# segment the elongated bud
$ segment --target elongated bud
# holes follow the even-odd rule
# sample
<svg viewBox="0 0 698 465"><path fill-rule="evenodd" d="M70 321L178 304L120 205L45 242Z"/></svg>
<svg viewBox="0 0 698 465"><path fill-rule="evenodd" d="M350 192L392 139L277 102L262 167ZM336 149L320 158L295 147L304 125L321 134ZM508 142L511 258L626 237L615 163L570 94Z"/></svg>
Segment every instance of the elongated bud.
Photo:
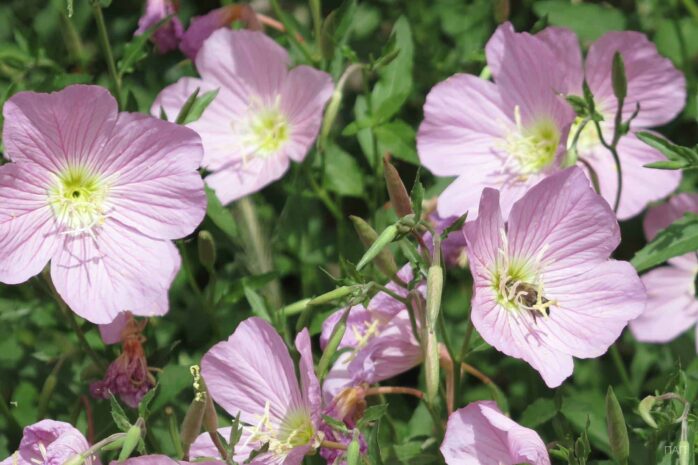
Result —
<svg viewBox="0 0 698 465"><path fill-rule="evenodd" d="M612 83L614 94L619 101L624 100L627 95L627 81L624 63L621 53L616 51L613 58L612 67Z"/></svg>
<svg viewBox="0 0 698 465"><path fill-rule="evenodd" d="M685 440L681 440L679 443L679 465L689 465L690 461L690 446L689 441Z"/></svg>
<svg viewBox="0 0 698 465"><path fill-rule="evenodd" d="M647 424L653 428L658 428L656 423L651 414L651 410L656 402L656 398L653 396L647 396L639 403L638 408L639 413L642 418L645 422Z"/></svg>
<svg viewBox="0 0 698 465"><path fill-rule="evenodd" d="M359 465L360 457L360 446L358 434L358 430L354 430L352 441L348 444L346 455L346 459L347 465Z"/></svg>
<svg viewBox="0 0 698 465"><path fill-rule="evenodd" d="M120 462L128 459L137 446L141 438L142 431L140 427L136 425L132 425L127 432L125 437L124 442L119 455L118 461Z"/></svg>
<svg viewBox="0 0 698 465"><path fill-rule="evenodd" d="M106 445L101 448L101 451L110 451L120 449L123 447L126 438L125 437L121 437Z"/></svg>
<svg viewBox="0 0 698 465"><path fill-rule="evenodd" d="M398 228L394 223L385 229L370 246L359 262L356 268L358 272L370 262L389 244L398 236Z"/></svg>
<svg viewBox="0 0 698 465"><path fill-rule="evenodd" d="M438 343L435 331L431 330L426 330L424 339L425 365L425 374L427 390L426 395L428 404L433 404L438 394L439 380L439 362Z"/></svg>
<svg viewBox="0 0 698 465"><path fill-rule="evenodd" d="M318 376L321 380L324 378L328 371L330 363L339 346L344 335L345 334L347 321L349 315L352 307L350 307L345 310L340 319L335 326L319 362L317 369Z"/></svg>
<svg viewBox="0 0 698 465"><path fill-rule="evenodd" d="M202 430L203 419L206 411L206 395L202 385L202 379L200 375L200 369L198 365L194 365L190 369L192 375L194 379L193 386L196 392L195 397L188 409L180 429L180 435L185 459L189 457L189 449Z"/></svg>
<svg viewBox="0 0 698 465"><path fill-rule="evenodd" d="M327 304L343 298L349 295L354 292L357 288L357 286L343 286L316 297L310 300L307 305L313 306Z"/></svg>
<svg viewBox="0 0 698 465"><path fill-rule="evenodd" d="M606 397L606 415L607 429L612 455L619 464L623 465L628 463L629 453L629 441L626 423L619 403L611 386L609 386Z"/></svg>
<svg viewBox="0 0 698 465"><path fill-rule="evenodd" d="M197 241L199 260L202 265L210 272L212 272L214 268L217 256L215 240L209 231L204 230L199 232Z"/></svg>
<svg viewBox="0 0 698 465"><path fill-rule="evenodd" d="M389 248L383 248L374 259L374 262L379 270L389 278L393 278L397 274L398 270L395 258L393 254ZM364 246L368 247L375 242L378 237L377 232L365 221L362 218L354 216L349 216L359 237Z"/></svg>
<svg viewBox="0 0 698 465"><path fill-rule="evenodd" d="M173 408L168 406L164 410L165 416L167 417L168 425L168 431L173 445L174 445L177 459L181 459L184 455L179 428L175 412L174 412Z"/></svg>
<svg viewBox="0 0 698 465"><path fill-rule="evenodd" d="M204 417L204 428L209 434L216 435L218 430L218 418L213 401L210 395L206 395L206 407Z"/></svg>
<svg viewBox="0 0 698 465"><path fill-rule="evenodd" d="M443 287L443 268L439 265L433 265L429 267L427 278L427 301L426 305L427 311L427 324L434 328L436 327L436 323L439 316Z"/></svg>
<svg viewBox="0 0 698 465"><path fill-rule="evenodd" d="M399 217L403 217L413 213L411 201L404 184L397 170L387 158L383 158L384 170L384 175L389 196L392 205Z"/></svg>
<svg viewBox="0 0 698 465"><path fill-rule="evenodd" d="M81 465L85 462L85 458L81 455L75 455L65 462L64 461L63 465Z"/></svg>
<svg viewBox="0 0 698 465"><path fill-rule="evenodd" d="M38 407L39 417L43 417L47 410L49 400L50 400L57 384L57 378L56 374L52 371L46 379L42 388L41 393L39 399Z"/></svg>
<svg viewBox="0 0 698 465"><path fill-rule="evenodd" d="M320 137L320 146L325 148L327 138L331 130L338 113L341 104L343 93L341 87L336 87L333 93L331 99L326 108L323 119Z"/></svg>

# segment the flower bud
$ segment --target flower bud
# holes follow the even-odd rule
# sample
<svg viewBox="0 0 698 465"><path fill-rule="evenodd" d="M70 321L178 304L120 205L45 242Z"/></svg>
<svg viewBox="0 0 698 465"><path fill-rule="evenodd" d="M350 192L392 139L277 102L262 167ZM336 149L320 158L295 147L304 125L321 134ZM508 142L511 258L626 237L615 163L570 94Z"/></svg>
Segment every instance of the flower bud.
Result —
<svg viewBox="0 0 698 465"><path fill-rule="evenodd" d="M138 445L141 439L142 431L140 427L136 425L132 425L127 432L124 441L122 448L119 455L118 461L120 462L124 461L128 458Z"/></svg>
<svg viewBox="0 0 698 465"><path fill-rule="evenodd" d="M390 200L393 207L399 217L403 217L413 213L411 200L396 168L389 162L387 158L384 158L383 162L384 166L384 175Z"/></svg>
<svg viewBox="0 0 698 465"><path fill-rule="evenodd" d="M190 405L180 428L180 435L185 457L188 457L189 449L200 433L202 428L203 419L206 409L206 400L195 398Z"/></svg>
<svg viewBox="0 0 698 465"><path fill-rule="evenodd" d="M393 278L397 275L398 270L394 256L389 248L385 248L378 253L379 254L375 257L374 262L379 270L389 278ZM378 237L378 235L374 229L365 221L361 218L354 216L350 216L350 218L353 223L358 236L365 247L368 247L375 242Z"/></svg>
<svg viewBox="0 0 698 465"><path fill-rule="evenodd" d="M606 415L607 429L612 455L619 464L627 464L629 456L629 441L626 423L619 403L611 386L609 386L606 397Z"/></svg>
<svg viewBox="0 0 698 465"><path fill-rule="evenodd" d="M199 260L209 273L213 271L215 264L217 255L215 242L213 237L210 232L204 230L199 232L197 241Z"/></svg>
<svg viewBox="0 0 698 465"><path fill-rule="evenodd" d="M443 268L438 265L433 265L429 267L427 278L427 301L426 305L427 313L427 325L434 329L436 325L440 310L443 286Z"/></svg>
<svg viewBox="0 0 698 465"><path fill-rule="evenodd" d="M335 326L323 353L317 367L318 377L322 380L327 373L332 359L336 352L344 336L346 329L348 317L352 308L353 307L348 307L344 312Z"/></svg>
<svg viewBox="0 0 698 465"><path fill-rule="evenodd" d="M81 455L79 454L72 457L63 464L64 465L81 465L85 462L85 458Z"/></svg>
<svg viewBox="0 0 698 465"><path fill-rule="evenodd" d="M360 447L359 436L358 431L354 430L353 437L347 448L346 459L347 465L359 465L360 457Z"/></svg>
<svg viewBox="0 0 698 465"><path fill-rule="evenodd" d="M689 441L685 440L681 440L679 443L679 465L689 465L690 461L690 446Z"/></svg>
<svg viewBox="0 0 698 465"><path fill-rule="evenodd" d="M313 306L326 304L343 298L349 295L354 292L357 288L357 286L343 286L316 297L310 300L307 305Z"/></svg>
<svg viewBox="0 0 698 465"><path fill-rule="evenodd" d="M398 227L394 224L387 227L377 238L371 245L357 265L356 269L359 271L367 265L371 261L378 256L383 249L396 238L398 234Z"/></svg>
<svg viewBox="0 0 698 465"><path fill-rule="evenodd" d="M627 80L623 58L620 52L616 51L613 58L612 67L612 85L614 94L619 101L624 100L627 95Z"/></svg>
<svg viewBox="0 0 698 465"><path fill-rule="evenodd" d="M424 342L425 362L425 373L427 390L426 395L428 404L433 404L437 396L439 384L439 358L438 343L435 331L429 330L425 332Z"/></svg>
<svg viewBox="0 0 698 465"><path fill-rule="evenodd" d="M639 403L638 408L639 413L642 418L645 422L647 424L653 428L658 428L656 423L651 414L651 410L656 402L656 398L653 396L647 396Z"/></svg>

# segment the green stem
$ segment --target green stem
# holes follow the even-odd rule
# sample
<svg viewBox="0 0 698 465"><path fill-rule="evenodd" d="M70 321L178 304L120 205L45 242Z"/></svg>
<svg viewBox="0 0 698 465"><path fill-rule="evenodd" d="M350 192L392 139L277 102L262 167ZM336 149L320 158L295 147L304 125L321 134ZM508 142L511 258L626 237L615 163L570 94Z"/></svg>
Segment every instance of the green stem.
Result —
<svg viewBox="0 0 698 465"><path fill-rule="evenodd" d="M323 188L317 183L312 174L307 171L305 173L308 180L313 190L318 197L330 212L338 221L342 221L343 217L341 210L339 208L331 198L325 189Z"/></svg>
<svg viewBox="0 0 698 465"><path fill-rule="evenodd" d="M629 375L616 345L615 344L610 347L609 352L623 383L628 390L631 394L633 391Z"/></svg>
<svg viewBox="0 0 698 465"><path fill-rule="evenodd" d="M108 35L107 29L102 10L102 8L98 0L91 0L93 12L97 25L99 41L107 64L108 70L112 83L114 93L119 103L121 99L121 79L117 71L115 62Z"/></svg>
<svg viewBox="0 0 698 465"><path fill-rule="evenodd" d="M287 317L301 313L305 310L309 302L313 299L307 298L288 305L283 308L283 312Z"/></svg>
<svg viewBox="0 0 698 465"><path fill-rule="evenodd" d="M274 13L283 24L290 41L299 49L309 63L313 63L317 61L310 52L305 42L301 41L302 38L293 24L289 21L285 12L281 8L278 0L271 0L271 3Z"/></svg>
<svg viewBox="0 0 698 465"><path fill-rule="evenodd" d="M322 18L321 11L322 9L321 4L321 0L310 0L310 7L312 15L313 20L315 37L317 45L318 51L320 48L322 25Z"/></svg>
<svg viewBox="0 0 698 465"><path fill-rule="evenodd" d="M682 2L685 7L693 17L694 19L698 21L698 4L697 6L694 0L683 0Z"/></svg>

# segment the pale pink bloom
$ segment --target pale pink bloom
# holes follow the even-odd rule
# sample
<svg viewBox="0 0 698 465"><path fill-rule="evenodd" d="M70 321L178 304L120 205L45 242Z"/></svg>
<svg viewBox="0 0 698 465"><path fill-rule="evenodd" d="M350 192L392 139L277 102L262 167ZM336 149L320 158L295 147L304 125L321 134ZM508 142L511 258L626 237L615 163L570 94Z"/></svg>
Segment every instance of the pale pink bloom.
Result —
<svg viewBox="0 0 698 465"><path fill-rule="evenodd" d="M663 343L670 341L698 323L698 300L696 300L696 279L698 275L698 261L696 253L692 252L669 260L668 265L656 268L643 275L642 280L647 289L648 299L646 310L640 317L630 322L631 331L639 341ZM647 239L651 241L659 231L665 228L688 212L698 213L698 194L685 193L674 196L667 203L650 209L645 217L644 228Z"/></svg>
<svg viewBox="0 0 698 465"><path fill-rule="evenodd" d="M74 85L52 94L24 92L14 95L5 105L3 139L6 156L13 162L0 166L0 281L9 284L21 283L38 274L51 262L50 274L56 290L74 312L93 323L110 323L124 309L141 316L162 315L168 311L168 289L180 266L180 256L171 241L190 234L202 220L206 210L206 199L202 181L197 171L202 155L200 137L192 130L144 115L118 112L116 101L107 90L97 86Z"/></svg>
<svg viewBox="0 0 698 465"><path fill-rule="evenodd" d="M620 140L618 150L622 170L623 182L619 209L617 215L621 221L640 213L648 203L662 198L674 191L680 182L681 174L680 170L655 170L642 165L666 159L661 153L645 144L634 135L635 131L663 125L675 118L683 108L686 100L685 79L682 73L675 68L670 60L660 55L655 46L644 34L631 31L609 32L592 44L583 63L581 52L577 38L572 31L561 28L547 28L535 36L546 42L554 52L557 62L566 76L565 85L558 90L567 94L582 95L582 83L585 77L594 96L596 109L605 117L602 126L606 141L612 140L617 101L612 90L611 71L613 57L616 51L620 52L624 61L628 86L627 95L623 109L623 117L626 121L640 104L640 112L631 124L631 132ZM617 171L611 153L602 146L596 130L591 123L582 130L578 145L579 156L591 165L598 176L601 194L613 206L617 190ZM580 124L579 119L571 129L568 141L571 142ZM495 66L503 66L501 61Z"/></svg>
<svg viewBox="0 0 698 465"><path fill-rule="evenodd" d="M593 189L581 169L573 167L545 179L531 189L513 206L506 227L499 204L499 192L490 188L483 192L478 220L466 224L467 248L474 280L474 294L472 302L472 321L484 340L509 356L523 359L539 372L549 388L558 386L573 372L573 358L593 358L602 355L619 336L626 324L644 310L646 299L645 288L630 263L608 259L620 241L619 225L610 207Z"/></svg>
<svg viewBox="0 0 698 465"><path fill-rule="evenodd" d="M385 293L379 292L372 298L367 307L357 305L351 308L347 321L347 328L338 349L350 349L342 354L333 365L323 384L323 393L327 404L346 387L359 385L363 383L373 384L391 378L420 364L423 358L422 350L413 333L408 311L404 304ZM332 314L325 320L320 338L321 347L325 347L335 326L346 309L342 309ZM397 274L408 284L412 278L412 270L408 264ZM402 297L407 297L407 290L391 282L386 287ZM424 283L420 283L417 288L423 300L426 291Z"/></svg>
<svg viewBox="0 0 698 465"><path fill-rule="evenodd" d="M328 74L306 66L299 66L290 70L288 52L262 32L240 30L218 29L206 41L194 60L201 79L186 77L166 88L159 94L151 109L152 115L159 115L162 107L170 120L174 120L188 97L199 87L202 93L218 89L217 96L204 112L200 119L187 125L200 134L204 145L204 167L212 173L206 177L207 184L214 190L222 203L226 204L257 191L283 176L292 161L301 162L314 141L321 124L323 109L333 91L332 79Z"/></svg>
<svg viewBox="0 0 698 465"><path fill-rule="evenodd" d="M111 323L98 325L103 342L108 345L120 343L123 339L123 332L126 328L130 319L133 317L129 312L120 312L117 316Z"/></svg>
<svg viewBox="0 0 698 465"><path fill-rule="evenodd" d="M550 459L544 442L534 430L521 426L503 414L494 401L477 401L452 413L449 417L445 436L440 448L447 465L514 465L526 463L532 465L550 465Z"/></svg>
<svg viewBox="0 0 698 465"><path fill-rule="evenodd" d="M253 9L247 5L241 5L231 4L212 10L204 15L192 18L189 26L183 36L180 45L180 50L190 59L194 60L206 39L216 30L230 25L234 20L238 19L244 21L249 29L256 30L260 30L261 26Z"/></svg>
<svg viewBox="0 0 698 465"><path fill-rule="evenodd" d="M138 22L138 28L133 35L140 35L144 33L151 27L170 16L173 16L169 21L158 28L151 37L157 48L160 53L165 53L177 48L182 37L183 33L183 26L179 19L175 16L177 11L176 3L172 0L147 0L145 12Z"/></svg>
<svg viewBox="0 0 698 465"><path fill-rule="evenodd" d="M219 460L209 461L200 461L198 460L194 462L182 461L178 461L163 455L149 455L129 459L123 462L112 461L110 465L193 465L197 464L208 465L225 465L225 463Z"/></svg>
<svg viewBox="0 0 698 465"><path fill-rule="evenodd" d="M217 344L204 355L201 366L201 371L213 400L226 410L229 416L234 417L239 414L245 432L240 448L235 447L237 455L249 455L249 451L261 448L265 443L269 444L268 452L262 453L254 459L256 464L283 463L287 465L300 464L306 454L318 445L318 430L321 414L321 398L319 382L315 375L308 331L304 329L296 338L296 347L300 355L299 369L300 383L296 375L294 364L283 341L276 331L266 321L253 317L242 322L228 340Z"/></svg>
<svg viewBox="0 0 698 465"><path fill-rule="evenodd" d="M25 428L18 450L9 457L0 462L0 465L61 465L69 459L86 451L90 447L84 436L70 424L51 420L43 420ZM98 459L89 456L84 463L88 465L99 464Z"/></svg>
<svg viewBox="0 0 698 465"><path fill-rule="evenodd" d="M441 250L444 262L449 267L464 267L467 262L467 255L465 250L466 244L464 230L460 230L452 231L441 243ZM429 215L429 220L433 227L436 233L441 234L446 228L451 226L459 217L440 218L436 213ZM427 232L424 236L424 240L431 254L433 252L433 239L431 233Z"/></svg>
<svg viewBox="0 0 698 465"><path fill-rule="evenodd" d="M417 143L420 160L435 175L457 177L438 198L438 214L442 217L458 216L468 211L471 220L477 216L478 201L484 187L500 189L503 213L506 218L513 203L542 178L558 170L563 158L569 128L574 120L574 112L557 92L563 87L564 75L556 64L554 54L543 41L526 33L516 34L509 22L499 27L486 46L488 64L493 69L494 83L469 74L458 74L435 86L428 95L424 108L425 118L419 129Z"/></svg>

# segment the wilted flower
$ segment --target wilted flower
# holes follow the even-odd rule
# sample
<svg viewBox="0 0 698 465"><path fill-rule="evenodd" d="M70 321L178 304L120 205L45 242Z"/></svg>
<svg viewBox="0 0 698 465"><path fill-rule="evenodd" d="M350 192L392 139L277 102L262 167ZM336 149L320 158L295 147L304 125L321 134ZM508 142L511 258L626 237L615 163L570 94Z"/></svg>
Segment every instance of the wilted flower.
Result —
<svg viewBox="0 0 698 465"><path fill-rule="evenodd" d="M94 323L109 323L121 312L128 309L135 315L162 315L168 311L168 289L180 266L180 257L171 240L184 237L195 229L205 215L206 199L202 181L197 171L202 155L200 139L193 130L143 115L118 112L116 101L107 90L97 86L74 85L52 94L20 92L5 103L3 139L6 155L12 162L0 167L0 281L10 284L22 283L42 271L50 259L52 281L58 293L77 314Z"/></svg>
<svg viewBox="0 0 698 465"><path fill-rule="evenodd" d="M301 162L317 135L321 123L323 108L334 90L331 78L327 73L305 66L299 66L289 71L289 59L287 51L262 32L240 30L218 29L206 41L194 60L202 79L186 77L163 90L156 99L151 109L152 115L159 115L162 108L170 120L175 119L184 103L197 88L204 92L218 89L218 94L199 119L187 125L200 134L204 145L204 167L213 173L205 179L224 205L257 191L280 177L288 170L290 160Z"/></svg>
<svg viewBox="0 0 698 465"><path fill-rule="evenodd" d="M183 26L179 19L175 16L177 12L177 6L174 0L147 0L145 12L138 22L138 28L133 35L140 35L144 33L151 27L168 17L173 16L168 22L160 26L153 34L151 38L160 53L165 53L177 48L182 37L183 33Z"/></svg>
<svg viewBox="0 0 698 465"><path fill-rule="evenodd" d="M247 25L248 29L256 30L260 30L261 26L254 11L249 5L241 4L231 4L215 9L204 15L192 18L189 26L183 36L180 45L180 50L190 59L194 60L206 39L216 30L228 26L236 20L244 21Z"/></svg>
<svg viewBox="0 0 698 465"><path fill-rule="evenodd" d="M300 464L307 453L319 444L318 429L321 411L321 398L319 382L315 375L308 331L304 329L296 338L296 347L300 354L299 370L300 384L297 378L293 362L283 341L276 331L264 320L253 317L242 322L228 340L217 344L204 355L201 365L201 371L207 385L208 393L233 418L239 414L245 429L239 450L236 446L236 454L257 450L267 443L267 450L254 458L256 463L283 463L287 465Z"/></svg>
<svg viewBox="0 0 698 465"><path fill-rule="evenodd" d="M2 461L0 465L61 465L71 458L88 450L90 446L84 436L70 424L51 420L43 420L25 428L18 450L8 458ZM87 457L84 463L88 465L97 464L100 462L92 457Z"/></svg>
<svg viewBox="0 0 698 465"><path fill-rule="evenodd" d="M458 74L437 85L430 91L424 108L425 118L419 129L417 143L420 161L437 176L458 176L440 196L438 202L438 214L443 218L460 215L468 211L470 220L477 216L478 201L484 187L500 189L503 215L507 216L512 204L532 186L544 177L559 170L565 151L565 143L570 126L574 120L574 113L567 103L555 92L562 87L564 75L556 65L553 53L543 41L526 33L516 34L509 22L499 27L486 48L488 62L492 69L495 83L468 74Z"/></svg>
<svg viewBox="0 0 698 465"><path fill-rule="evenodd" d="M644 342L669 342L698 323L698 306L696 282L698 274L698 259L695 253L690 253L669 259L668 265L659 267L644 274L641 278L647 290L648 302L645 312L638 318L630 322L631 330L637 339ZM652 240L657 233L688 212L698 213L698 195L685 193L674 196L667 203L650 209L645 217L644 228L647 239Z"/></svg>
<svg viewBox="0 0 698 465"><path fill-rule="evenodd" d="M478 401L456 411L449 416L445 436L440 448L447 465L514 465L526 463L532 465L550 465L550 459L544 442L534 430L521 426L503 414L494 401Z"/></svg>
<svg viewBox="0 0 698 465"><path fill-rule="evenodd" d="M472 304L472 321L484 340L509 356L523 359L539 372L548 386L556 387L573 372L573 357L588 358L601 356L618 337L628 322L636 317L644 310L646 298L644 287L632 266L626 262L610 260L609 256L621 241L618 223L608 204L594 192L583 172L578 168L569 168L540 182L513 205L506 227L499 206L499 193L491 188L483 191L478 219L466 224L467 247L474 280L474 294Z"/></svg>
<svg viewBox="0 0 698 465"><path fill-rule="evenodd" d="M655 46L644 34L632 31L608 32L591 45L584 63L577 38L572 31L561 28L547 28L535 36L546 42L554 53L556 62L566 77L564 84L557 91L568 94L582 95L582 83L585 77L594 97L596 110L605 118L601 124L606 141L612 140L617 103L611 80L611 71L614 54L619 51L624 61L627 83L627 95L623 108L623 121L628 120L639 105L639 113L630 126L631 132L620 139L618 149L623 179L619 208L617 214L619 220L634 216L644 209L648 202L660 199L672 192L678 185L681 175L680 170L655 170L642 165L666 159L660 152L639 140L634 134L636 130L664 125L676 117L683 107L686 99L685 80L683 74L674 67L670 60L660 55ZM579 157L591 166L598 177L601 194L610 204L614 205L617 189L617 171L612 155L601 143L594 125L588 123L581 131L577 147ZM580 117L570 131L568 141L571 142L582 121ZM500 60L495 66L505 66Z"/></svg>
<svg viewBox="0 0 698 465"><path fill-rule="evenodd" d="M108 367L105 379L91 384L90 389L92 395L96 398L107 399L112 395L116 395L125 403L131 407L137 407L144 395L155 386L156 381L149 370L142 344L146 339L141 335L147 321L137 322L129 313L125 318L124 326L119 334L122 342L122 354Z"/></svg>

